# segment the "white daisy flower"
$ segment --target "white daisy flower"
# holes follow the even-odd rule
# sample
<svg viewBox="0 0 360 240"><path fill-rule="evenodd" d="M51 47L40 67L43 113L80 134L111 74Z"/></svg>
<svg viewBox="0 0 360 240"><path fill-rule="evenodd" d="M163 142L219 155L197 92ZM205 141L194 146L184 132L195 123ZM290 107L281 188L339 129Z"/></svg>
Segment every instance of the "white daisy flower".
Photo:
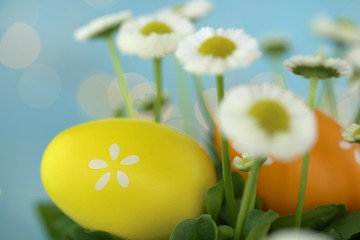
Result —
<svg viewBox="0 0 360 240"><path fill-rule="evenodd" d="M330 240L333 239L323 233L317 232L312 231L314 230L303 229L299 230L297 229L284 229L286 230L281 230L273 233L266 239L271 240Z"/></svg>
<svg viewBox="0 0 360 240"><path fill-rule="evenodd" d="M357 46L354 46L346 53L345 58L355 69L360 70L360 45L355 45Z"/></svg>
<svg viewBox="0 0 360 240"><path fill-rule="evenodd" d="M117 44L120 50L125 54L138 56L145 59L160 58L166 55L166 54L174 52L180 40L194 31L194 27L190 21L178 15L167 12L164 12L154 16L144 16L137 19L134 19L127 22L121 28L117 37Z"/></svg>
<svg viewBox="0 0 360 240"><path fill-rule="evenodd" d="M176 52L176 56L183 65L186 71L196 74L203 74L218 75L222 74L227 70L247 66L260 57L261 53L256 40L248 35L242 29L215 29L208 27L204 27L181 42Z"/></svg>
<svg viewBox="0 0 360 240"><path fill-rule="evenodd" d="M352 71L350 64L346 61L341 59L330 58L326 58L318 55L312 55L306 56L300 55L296 55L289 59L284 62L284 66L290 71L297 75L301 75L305 78L312 79L312 78L317 79L325 79L350 75Z"/></svg>
<svg viewBox="0 0 360 240"><path fill-rule="evenodd" d="M89 24L82 27L78 29L75 33L75 39L79 41L85 41L105 36L106 35L110 34L119 28L124 22L132 17L132 13L129 11L123 11L118 13L104 16L96 19L90 22Z"/></svg>
<svg viewBox="0 0 360 240"><path fill-rule="evenodd" d="M335 20L328 16L324 15L318 17L313 20L312 25L312 30L317 34L324 37L329 38L339 43L345 44L349 44L360 43L360 29L353 22L348 19L339 19Z"/></svg>
<svg viewBox="0 0 360 240"><path fill-rule="evenodd" d="M354 123L352 124L346 128L344 130L342 133L343 138L347 141L351 143L357 142L360 143L360 126L358 124Z"/></svg>
<svg viewBox="0 0 360 240"><path fill-rule="evenodd" d="M172 9L171 10L176 13L181 15L193 21L201 18L207 15L212 11L213 7L212 3L210 1L206 0L192 0L187 2L186 2L177 6Z"/></svg>
<svg viewBox="0 0 360 240"><path fill-rule="evenodd" d="M220 105L219 114L220 127L229 138L233 141L233 145L235 149L241 152L248 152L255 156L265 156L269 155L275 157L280 160L287 161L295 156L305 152L314 142L316 138L316 122L313 114L303 101L294 96L290 91L286 91L274 85L264 84L256 85L241 86L231 90Z"/></svg>
<svg viewBox="0 0 360 240"><path fill-rule="evenodd" d="M289 49L290 47L290 41L287 37L283 36L278 36L274 35L276 36L269 36L263 39L261 43L263 51L271 56L281 56L285 54Z"/></svg>
<svg viewBox="0 0 360 240"><path fill-rule="evenodd" d="M246 152L244 153L243 153L241 157L237 156L234 158L232 163L234 167L241 171L243 171L248 172L251 168L254 162L254 159Z"/></svg>

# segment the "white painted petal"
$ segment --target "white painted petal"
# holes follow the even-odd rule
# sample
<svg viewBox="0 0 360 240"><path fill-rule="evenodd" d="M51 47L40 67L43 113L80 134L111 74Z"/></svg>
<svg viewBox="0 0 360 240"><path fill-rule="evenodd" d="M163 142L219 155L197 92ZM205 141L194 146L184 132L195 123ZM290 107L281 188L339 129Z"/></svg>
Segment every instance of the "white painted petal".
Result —
<svg viewBox="0 0 360 240"><path fill-rule="evenodd" d="M129 184L129 179L127 175L123 172L119 170L117 172L117 180L120 185L120 186L125 187L127 187Z"/></svg>
<svg viewBox="0 0 360 240"><path fill-rule="evenodd" d="M98 191L102 190L107 184L109 181L111 176L111 172L107 172L109 173L104 174L97 182L95 186L95 190Z"/></svg>
<svg viewBox="0 0 360 240"><path fill-rule="evenodd" d="M267 157L266 162L265 160L264 165L269 165L273 164L274 161L273 160L271 157Z"/></svg>
<svg viewBox="0 0 360 240"><path fill-rule="evenodd" d="M89 163L89 167L92 169L102 169L108 166L108 163L105 161L101 159L93 159L95 160L91 160Z"/></svg>
<svg viewBox="0 0 360 240"><path fill-rule="evenodd" d="M118 157L120 150L119 145L117 144L112 144L110 147L110 156L112 160L116 160Z"/></svg>
<svg viewBox="0 0 360 240"><path fill-rule="evenodd" d="M132 165L137 163L140 159L137 155L132 155L130 156L129 156L123 159L120 164L123 165Z"/></svg>
<svg viewBox="0 0 360 240"><path fill-rule="evenodd" d="M359 150L355 150L354 156L355 154L355 159L358 165L359 164L360 166L360 154Z"/></svg>
<svg viewBox="0 0 360 240"><path fill-rule="evenodd" d="M352 146L352 144L346 141L340 141L339 143L339 147L344 150L347 150L351 148Z"/></svg>

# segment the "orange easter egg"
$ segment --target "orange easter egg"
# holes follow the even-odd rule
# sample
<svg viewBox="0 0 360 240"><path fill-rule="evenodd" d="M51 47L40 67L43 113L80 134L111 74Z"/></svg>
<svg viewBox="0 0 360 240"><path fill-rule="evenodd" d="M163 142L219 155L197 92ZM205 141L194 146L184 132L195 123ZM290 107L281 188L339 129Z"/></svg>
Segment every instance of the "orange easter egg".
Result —
<svg viewBox="0 0 360 240"><path fill-rule="evenodd" d="M360 208L360 145L348 143L341 136L342 127L333 119L318 110L315 113L317 121L318 131L318 139L311 149L308 173L308 179L305 200L305 209L310 209L317 206L334 203L339 204L345 204L350 212ZM271 209L276 211L281 214L289 214L295 212L297 202L302 163L302 156L299 156L286 163L278 161L274 157L265 163L261 169L259 175L257 190L258 197L262 200L264 209ZM220 143L218 131L215 131L215 140L219 150ZM231 159L240 154L230 147L230 151Z"/></svg>

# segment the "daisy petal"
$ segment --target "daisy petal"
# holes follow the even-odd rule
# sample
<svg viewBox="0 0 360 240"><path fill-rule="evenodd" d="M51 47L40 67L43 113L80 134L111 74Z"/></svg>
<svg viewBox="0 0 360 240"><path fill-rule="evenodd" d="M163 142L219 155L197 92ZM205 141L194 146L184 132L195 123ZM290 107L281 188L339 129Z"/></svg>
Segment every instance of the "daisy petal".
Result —
<svg viewBox="0 0 360 240"><path fill-rule="evenodd" d="M111 174L111 172L107 172L109 173L104 174L97 182L95 186L95 190L98 191L102 190L107 184L109 182Z"/></svg>
<svg viewBox="0 0 360 240"><path fill-rule="evenodd" d="M139 157L136 155L133 155L129 156L123 159L120 163L122 165L132 165L138 162L139 161Z"/></svg>
<svg viewBox="0 0 360 240"><path fill-rule="evenodd" d="M129 184L129 179L127 175L123 172L119 170L117 172L117 180L120 185L120 186L125 187L127 187Z"/></svg>
<svg viewBox="0 0 360 240"><path fill-rule="evenodd" d="M93 159L95 160L91 160L89 163L89 167L92 169L102 169L108 166L107 162L101 159Z"/></svg>
<svg viewBox="0 0 360 240"><path fill-rule="evenodd" d="M119 144L112 144L110 147L110 156L112 160L116 160L118 157L120 150L119 146L117 145Z"/></svg>

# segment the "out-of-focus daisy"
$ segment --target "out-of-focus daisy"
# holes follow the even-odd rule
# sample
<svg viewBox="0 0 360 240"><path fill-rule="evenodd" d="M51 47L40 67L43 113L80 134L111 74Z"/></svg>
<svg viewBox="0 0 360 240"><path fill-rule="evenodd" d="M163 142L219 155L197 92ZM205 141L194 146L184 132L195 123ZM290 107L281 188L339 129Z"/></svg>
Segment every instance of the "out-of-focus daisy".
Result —
<svg viewBox="0 0 360 240"><path fill-rule="evenodd" d="M304 56L302 55L296 55L289 59L284 62L284 65L287 69L295 74L300 75L308 79L327 79L335 77L347 76L352 72L350 64L346 61L341 59L327 58L321 56L315 55Z"/></svg>
<svg viewBox="0 0 360 240"><path fill-rule="evenodd" d="M305 152L313 143L316 137L316 123L312 112L304 103L290 92L282 89L274 85L263 84L261 85L255 85L241 86L231 90L220 105L219 114L220 125L226 135L233 141L233 145L235 149L241 152L249 152L255 156L259 156L270 155L285 161L295 156Z"/></svg>
<svg viewBox="0 0 360 240"><path fill-rule="evenodd" d="M224 28L215 29L208 27L204 27L181 42L176 52L176 56L183 65L186 71L199 75L204 74L217 75L221 75L227 70L247 66L260 57L261 53L256 40L248 35L242 29L222 29Z"/></svg>
<svg viewBox="0 0 360 240"><path fill-rule="evenodd" d="M269 236L268 240L330 240L333 239L324 234L319 232L315 232L311 230L303 229L302 230L296 229L287 229L279 231L273 233Z"/></svg>
<svg viewBox="0 0 360 240"><path fill-rule="evenodd" d="M163 12L153 16L143 16L126 22L121 28L117 37L117 44L120 50L125 54L138 56L145 59L149 59L160 58L171 52L174 52L180 40L194 31L192 23L188 20L178 15L167 12Z"/></svg>
<svg viewBox="0 0 360 240"><path fill-rule="evenodd" d="M101 38L106 41L108 47L115 71L121 94L125 104L125 108L128 116L133 117L133 113L128 96L128 88L126 80L122 69L120 57L118 55L116 47L113 38L113 34L124 22L132 17L132 13L129 11L124 11L117 14L108 15L94 20L89 24L81 28L75 32L75 38L81 41L89 40L94 39ZM123 116L124 114L123 109L116 113L117 116Z"/></svg>
<svg viewBox="0 0 360 240"><path fill-rule="evenodd" d="M90 22L89 24L82 27L78 29L75 33L75 38L79 41L85 41L95 39L97 38L106 36L112 33L118 29L124 22L132 17L132 13L129 11L123 11L116 14L107 15L96 19Z"/></svg>
<svg viewBox="0 0 360 240"><path fill-rule="evenodd" d="M360 43L360 30L355 23L348 19L340 18L335 20L328 16L323 15L318 17L313 20L312 25L312 30L317 34L323 37L328 38L339 44L349 44Z"/></svg>
<svg viewBox="0 0 360 240"><path fill-rule="evenodd" d="M347 127L346 127L342 133L343 138L347 141L351 143L355 143L354 142L360 143L360 126L358 124L354 123Z"/></svg>
<svg viewBox="0 0 360 240"><path fill-rule="evenodd" d="M354 68L360 70L360 45L355 45L346 53L345 58Z"/></svg>
<svg viewBox="0 0 360 240"><path fill-rule="evenodd" d="M353 90L358 90L354 92L356 96L360 91L359 92L360 76L360 45L355 45L357 46L354 46L346 53L345 58L351 65L353 67L353 71L352 74L349 79L350 81L351 86L349 87Z"/></svg>
<svg viewBox="0 0 360 240"><path fill-rule="evenodd" d="M262 49L264 52L270 56L276 57L280 57L287 53L290 47L290 42L288 38L280 36L268 36L261 41Z"/></svg>
<svg viewBox="0 0 360 240"><path fill-rule="evenodd" d="M250 169L253 164L254 160L249 154L245 152L241 157L237 156L233 159L233 163L234 167L241 171L246 171L246 172L250 170Z"/></svg>
<svg viewBox="0 0 360 240"><path fill-rule="evenodd" d="M171 9L172 11L185 17L193 21L197 20L207 15L212 11L213 7L212 3L210 1L206 0L191 0L177 6Z"/></svg>

